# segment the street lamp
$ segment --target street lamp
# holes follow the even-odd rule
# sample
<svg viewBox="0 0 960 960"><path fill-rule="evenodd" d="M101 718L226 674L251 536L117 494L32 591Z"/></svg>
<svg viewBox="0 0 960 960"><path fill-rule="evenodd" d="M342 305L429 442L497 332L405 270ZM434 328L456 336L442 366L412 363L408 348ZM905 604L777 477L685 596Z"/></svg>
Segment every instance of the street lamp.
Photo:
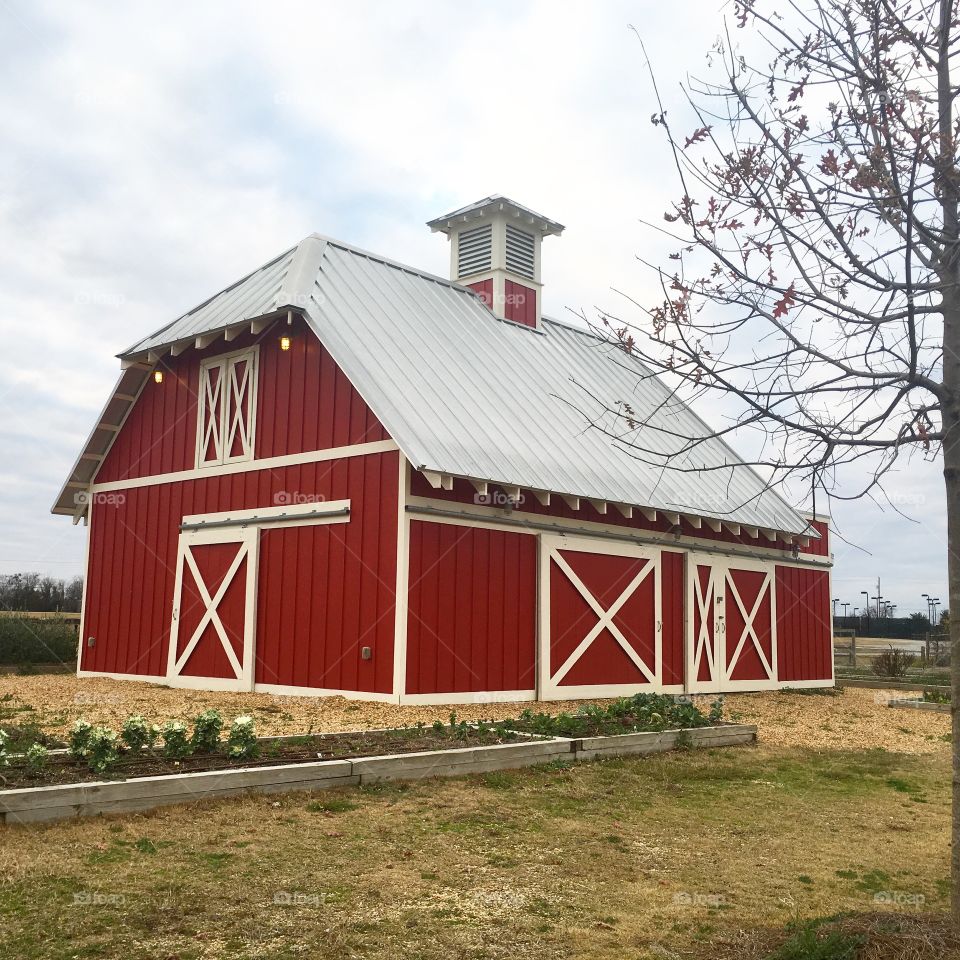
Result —
<svg viewBox="0 0 960 960"><path fill-rule="evenodd" d="M843 608L844 613L843 614L844 620L848 619L847 618L847 608L851 605L847 602L845 602L840 604Z"/></svg>
<svg viewBox="0 0 960 960"><path fill-rule="evenodd" d="M870 629L870 617L869 592L865 590L859 593L867 598L865 606L866 628L867 635L869 635Z"/></svg>
<svg viewBox="0 0 960 960"><path fill-rule="evenodd" d="M839 598L833 598L832 602L833 604L833 616L835 620L837 615L836 611L837 605L839 602Z"/></svg>

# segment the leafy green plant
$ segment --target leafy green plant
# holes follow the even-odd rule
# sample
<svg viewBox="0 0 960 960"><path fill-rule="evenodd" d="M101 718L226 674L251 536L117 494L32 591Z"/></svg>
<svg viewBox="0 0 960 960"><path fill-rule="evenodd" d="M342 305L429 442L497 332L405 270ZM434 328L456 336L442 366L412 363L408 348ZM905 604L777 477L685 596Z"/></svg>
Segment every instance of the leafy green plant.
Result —
<svg viewBox="0 0 960 960"><path fill-rule="evenodd" d="M637 731L656 731L702 727L719 722L722 715L722 702L718 700L712 706L709 715L705 715L689 698L652 694L638 694L632 697L619 699L604 707L593 704L582 704L574 714L562 712L555 716L543 713L534 713L529 708L522 711L516 721L506 721L507 726L514 726L534 734L549 736L611 735Z"/></svg>
<svg viewBox="0 0 960 960"><path fill-rule="evenodd" d="M218 749L223 723L221 714L216 709L208 709L197 716L194 721L194 729L191 742L194 752L205 753L213 753Z"/></svg>
<svg viewBox="0 0 960 960"><path fill-rule="evenodd" d="M0 728L0 766L6 766L8 762L7 748L7 744L9 737L7 733Z"/></svg>
<svg viewBox="0 0 960 960"><path fill-rule="evenodd" d="M187 727L183 722L176 720L169 720L161 726L161 735L163 739L163 752L166 757L173 759L180 759L187 756L191 751L191 745L187 735Z"/></svg>
<svg viewBox="0 0 960 960"><path fill-rule="evenodd" d="M141 715L131 715L124 723L121 729L121 737L125 745L131 752L138 753L153 747L159 733L159 727L149 725Z"/></svg>
<svg viewBox="0 0 960 960"><path fill-rule="evenodd" d="M96 726L90 730L87 740L85 756L90 769L99 774L103 774L116 765L120 758L118 746L118 737L116 732L106 727Z"/></svg>
<svg viewBox="0 0 960 960"><path fill-rule="evenodd" d="M253 718L247 714L236 718L231 725L228 738L228 752L231 757L244 759L252 757L257 754L259 747L255 732Z"/></svg>
<svg viewBox="0 0 960 960"><path fill-rule="evenodd" d="M25 758L28 765L33 769L37 771L41 770L45 767L49 757L49 751L43 744L35 743L29 747L25 753Z"/></svg>
<svg viewBox="0 0 960 960"><path fill-rule="evenodd" d="M70 731L68 743L70 753L75 759L80 759L86 756L90 737L93 727L89 722L81 718L76 721Z"/></svg>

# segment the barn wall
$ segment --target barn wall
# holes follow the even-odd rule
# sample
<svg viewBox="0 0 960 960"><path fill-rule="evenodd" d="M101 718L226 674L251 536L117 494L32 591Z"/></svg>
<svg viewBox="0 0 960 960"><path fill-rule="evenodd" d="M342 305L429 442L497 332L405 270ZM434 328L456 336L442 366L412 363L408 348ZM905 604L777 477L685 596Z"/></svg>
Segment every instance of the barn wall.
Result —
<svg viewBox="0 0 960 960"><path fill-rule="evenodd" d="M669 534L670 526L660 515L655 522L647 521L639 511L635 511L633 517L627 519L611 504L606 514L601 514L583 499L578 510L571 509L559 496L552 497L549 506L542 505L527 491L522 491L523 500L516 510L516 514L526 514L545 519L566 519L581 522L592 522L637 531ZM782 540L770 541L761 536L755 540L746 534L734 535L725 530L717 534L705 525L698 530L682 520L682 535L720 544L735 544L749 547L754 551L790 551L791 545ZM476 490L469 481L455 478L451 491L433 489L420 472L412 471L410 495L446 502L472 505L476 503ZM488 501L491 518L497 515L498 505L506 502L506 492L491 484ZM811 540L810 547L801 550L802 554L828 556L828 547Z"/></svg>
<svg viewBox="0 0 960 960"><path fill-rule="evenodd" d="M832 679L832 634L830 618L831 612L828 572L808 568L781 566L776 566L776 592L778 679L782 684L790 681Z"/></svg>
<svg viewBox="0 0 960 960"><path fill-rule="evenodd" d="M276 469L132 488L97 496L92 513L84 633L96 637L95 647L82 646L81 670L163 677L166 671L179 525L182 516L274 505L298 496L352 500L349 523L262 530L258 592L256 681L264 683L389 693L393 683L394 594L396 572L399 453L391 452ZM361 646L373 647L373 659L365 661L360 658Z"/></svg>
<svg viewBox="0 0 960 960"><path fill-rule="evenodd" d="M407 631L407 694L532 690L535 684L537 569L537 536L457 525L410 521L409 611Z"/></svg>
<svg viewBox="0 0 960 960"><path fill-rule="evenodd" d="M683 685L685 668L684 659L685 638L684 634L685 588L685 557L684 553L664 551L661 555L661 608L662 630L662 682L664 686Z"/></svg>
<svg viewBox="0 0 960 960"><path fill-rule="evenodd" d="M492 309L493 305L493 278L472 283L467 285L479 295L483 299L487 306Z"/></svg>
<svg viewBox="0 0 960 960"><path fill-rule="evenodd" d="M504 284L505 301L504 312L506 319L532 327L537 327L537 316L536 305L537 291L523 285L507 279Z"/></svg>
<svg viewBox="0 0 960 960"><path fill-rule="evenodd" d="M259 343L259 361L255 458L264 458L388 439L385 430L305 323L298 319L291 328L283 320L257 336L246 334L230 342L219 341L202 351L191 349L175 358L167 356L163 359L164 381L158 385L150 377L96 475L96 482L109 482L196 468L198 393L201 361ZM291 347L287 352L279 349L280 333L291 335Z"/></svg>

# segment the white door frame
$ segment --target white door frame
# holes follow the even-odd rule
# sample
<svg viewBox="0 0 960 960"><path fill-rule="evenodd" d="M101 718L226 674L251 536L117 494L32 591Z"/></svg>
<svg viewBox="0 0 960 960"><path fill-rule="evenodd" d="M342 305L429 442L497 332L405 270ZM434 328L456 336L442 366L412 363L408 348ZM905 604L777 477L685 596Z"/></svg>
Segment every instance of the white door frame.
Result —
<svg viewBox="0 0 960 960"><path fill-rule="evenodd" d="M660 692L662 684L661 549L653 546L643 546L584 537L540 534L539 631L537 651L538 700L558 700L631 695L638 692ZM551 628L550 619L550 594L551 564L554 560L597 615L597 622L585 636L558 671L551 676L550 651ZM605 626L640 671L650 679L648 684L624 683L564 686L559 683ZM560 551L574 551L648 560L647 564L627 586L609 609L604 610L582 582L559 555ZM643 662L612 621L612 617L648 576L654 577L655 651L653 669Z"/></svg>
<svg viewBox="0 0 960 960"><path fill-rule="evenodd" d="M776 565L774 561L760 561L693 552L687 555L687 600L689 613L685 649L686 689L692 693L748 691L779 688L777 656ZM710 570L707 591L713 593L713 620L712 681L697 681L699 659L708 654L704 647L707 637L703 618L699 637L694 635L695 612L698 608L702 611L705 602L696 569L698 565L708 566ZM730 680L746 643L752 643L768 673L768 679L750 680ZM765 578L752 608L748 609L738 594L732 572L741 570L760 572ZM769 661L760 647L753 624L765 593L769 593L771 650ZM727 665L727 610L732 603L738 607L745 626L736 644L733 660Z"/></svg>
<svg viewBox="0 0 960 960"><path fill-rule="evenodd" d="M253 689L259 532L257 527L226 526L212 529L191 529L181 531L178 543L177 561L166 678L168 686L184 688L249 691ZM230 678L187 676L181 673L205 629L212 622L236 676ZM237 657L219 619L217 607L246 559L244 626L242 659ZM191 553L192 547L209 544L237 544L238 551L217 591L211 596L197 569ZM178 657L179 618L183 575L188 569L208 605L184 652Z"/></svg>

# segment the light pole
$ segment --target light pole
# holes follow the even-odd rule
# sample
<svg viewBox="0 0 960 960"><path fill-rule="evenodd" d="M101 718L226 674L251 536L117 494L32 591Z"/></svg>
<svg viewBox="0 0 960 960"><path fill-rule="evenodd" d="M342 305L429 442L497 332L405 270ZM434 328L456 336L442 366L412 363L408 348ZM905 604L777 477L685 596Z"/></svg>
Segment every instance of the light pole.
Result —
<svg viewBox="0 0 960 960"><path fill-rule="evenodd" d="M839 598L833 598L832 602L833 604L833 616L836 620L837 612L836 614L837 605L839 602Z"/></svg>
<svg viewBox="0 0 960 960"><path fill-rule="evenodd" d="M870 631L870 619L869 592L865 590L860 593L866 597L865 612L866 623L865 628L866 635L869 635Z"/></svg>
<svg viewBox="0 0 960 960"><path fill-rule="evenodd" d="M847 609L850 605L849 603L845 602L840 604L842 605L844 613L843 614L844 621L845 620L847 619Z"/></svg>

